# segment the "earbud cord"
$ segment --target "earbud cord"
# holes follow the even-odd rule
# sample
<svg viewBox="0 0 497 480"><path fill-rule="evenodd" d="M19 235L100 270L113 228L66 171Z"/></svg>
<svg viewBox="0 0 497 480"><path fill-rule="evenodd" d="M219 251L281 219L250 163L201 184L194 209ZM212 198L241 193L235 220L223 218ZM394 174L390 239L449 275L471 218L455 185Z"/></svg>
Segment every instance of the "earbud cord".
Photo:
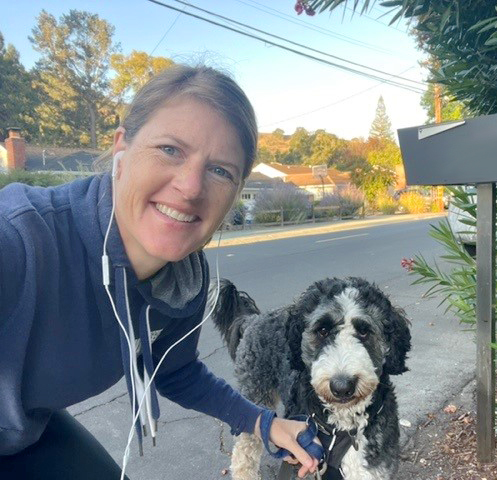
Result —
<svg viewBox="0 0 497 480"><path fill-rule="evenodd" d="M113 311L114 315L117 320L119 325L123 332L128 346L130 359L130 364L129 366L131 375L132 397L132 410L134 415L136 404L136 392L133 371L133 351L130 338L126 329L121 321L109 288L110 282L110 278L109 259L107 253L107 243L115 213L115 166L116 162L114 159L114 163L112 175L112 207L109 221L104 239L102 260L103 284L109 298ZM133 419L132 429L134 427L136 420Z"/></svg>
<svg viewBox="0 0 497 480"><path fill-rule="evenodd" d="M219 250L222 233L222 228L221 228L217 247L216 258L217 291L215 297L214 304L208 313L201 322L169 347L163 355L157 365L145 388L145 391L142 396L138 405L138 410L133 419L133 423L128 436L128 442L124 453L122 470L120 480L124 480L126 466L129 455L130 447L134 434L134 425L139 415L139 413L151 384L155 377L161 365L165 358L171 350L185 339L192 333L205 323L206 320L210 318L217 304L220 291L219 259ZM148 308L147 310L147 316L148 314Z"/></svg>

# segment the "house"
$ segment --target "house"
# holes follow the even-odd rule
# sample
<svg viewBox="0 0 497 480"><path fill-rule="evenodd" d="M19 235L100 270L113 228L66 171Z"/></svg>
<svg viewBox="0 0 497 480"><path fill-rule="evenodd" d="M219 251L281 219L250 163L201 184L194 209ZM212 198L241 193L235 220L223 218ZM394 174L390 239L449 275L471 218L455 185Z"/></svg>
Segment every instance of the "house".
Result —
<svg viewBox="0 0 497 480"><path fill-rule="evenodd" d="M246 180L244 187L241 192L240 197L241 201L247 208L249 212L252 210L255 200L260 192L273 188L275 184L283 182L281 178L272 178L261 173L257 172L252 172Z"/></svg>
<svg viewBox="0 0 497 480"><path fill-rule="evenodd" d="M351 184L350 176L350 172L341 172L334 168L327 168L327 176L319 177L314 176L312 170L312 166L294 165L285 165L277 163L261 163L252 169L252 173L261 173L271 178L278 178L287 183L291 182L300 188L310 193L315 199L319 199L326 195L332 194L348 188Z"/></svg>

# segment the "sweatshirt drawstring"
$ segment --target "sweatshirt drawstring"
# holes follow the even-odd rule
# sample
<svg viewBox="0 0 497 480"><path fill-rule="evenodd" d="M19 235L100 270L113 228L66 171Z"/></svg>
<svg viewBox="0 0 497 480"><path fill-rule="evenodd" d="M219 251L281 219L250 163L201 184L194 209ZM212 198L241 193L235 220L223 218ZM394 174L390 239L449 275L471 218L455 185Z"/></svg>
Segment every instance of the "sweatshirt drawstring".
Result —
<svg viewBox="0 0 497 480"><path fill-rule="evenodd" d="M124 332L120 328L120 339L123 368L134 417L137 413L139 405L144 395L145 389L153 372L153 365L151 349L151 337L148 316L149 306L143 306L140 313L139 322L139 334L141 342L144 366L143 378L139 375L137 361L136 340L132 323L128 299L126 269L122 267L118 267L115 272L116 306L119 315L127 329L132 348L130 352ZM143 456L143 434L146 434L146 425L148 420L154 446L156 442L157 421L160 415L160 411L154 382L152 382L147 392L136 422L134 426L137 434L140 455Z"/></svg>
<svg viewBox="0 0 497 480"><path fill-rule="evenodd" d="M154 367L152 355L151 334L149 318L150 305L146 306L142 306L139 318L139 332L142 344L142 351L144 366L144 376L150 379L154 371ZM156 422L160 416L160 410L157 396L157 392L154 379L151 383L149 390L150 394L151 412L152 417Z"/></svg>

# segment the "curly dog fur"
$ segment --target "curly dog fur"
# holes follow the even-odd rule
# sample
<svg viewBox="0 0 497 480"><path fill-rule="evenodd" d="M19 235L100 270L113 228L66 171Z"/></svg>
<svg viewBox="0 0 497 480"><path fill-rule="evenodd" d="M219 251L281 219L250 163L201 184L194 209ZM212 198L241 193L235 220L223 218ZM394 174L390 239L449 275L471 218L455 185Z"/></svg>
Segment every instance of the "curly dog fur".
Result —
<svg viewBox="0 0 497 480"><path fill-rule="evenodd" d="M239 292L231 282L222 279L218 300L212 317L227 344L229 352L235 363L235 371L241 392L255 403L274 409L281 400L287 416L304 413L318 415L329 425L340 430L355 432L356 448L349 448L342 459L340 475L346 480L393 480L398 467L399 443L399 430L396 398L389 376L406 372L405 359L410 347L410 335L407 320L402 310L393 307L388 298L374 285L360 278L351 277L345 279L331 278L314 283L291 305L262 314L251 297L243 292ZM234 480L255 480L258 475L262 445L256 436L244 434L237 439L233 452L231 470ZM339 478L328 472L322 478Z"/></svg>

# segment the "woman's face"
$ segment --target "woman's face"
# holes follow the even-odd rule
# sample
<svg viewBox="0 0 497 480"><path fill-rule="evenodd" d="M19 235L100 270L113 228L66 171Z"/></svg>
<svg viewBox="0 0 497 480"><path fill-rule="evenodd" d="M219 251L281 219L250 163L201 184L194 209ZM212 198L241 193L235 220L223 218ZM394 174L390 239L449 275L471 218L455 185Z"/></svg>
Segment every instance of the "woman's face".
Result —
<svg viewBox="0 0 497 480"><path fill-rule="evenodd" d="M237 133L221 114L207 104L189 97L175 99L157 110L131 141L126 141L123 128L116 131L113 153L123 152L116 169L116 220L129 258L138 277L142 279L152 275L168 262L179 261L203 246L219 226L232 204L242 184L242 175L245 155Z"/></svg>

